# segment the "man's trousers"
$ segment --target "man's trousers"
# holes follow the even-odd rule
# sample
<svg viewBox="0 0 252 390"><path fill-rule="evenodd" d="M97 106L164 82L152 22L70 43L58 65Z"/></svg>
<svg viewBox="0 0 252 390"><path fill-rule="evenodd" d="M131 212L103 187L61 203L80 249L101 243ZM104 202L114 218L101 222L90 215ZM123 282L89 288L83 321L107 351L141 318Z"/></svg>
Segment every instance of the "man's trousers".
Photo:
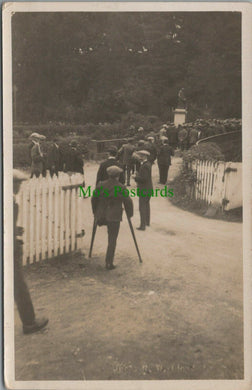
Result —
<svg viewBox="0 0 252 390"><path fill-rule="evenodd" d="M129 164L124 165L123 170L124 168L124 174L126 182L126 183L129 187L130 183L131 172L133 165L129 163Z"/></svg>
<svg viewBox="0 0 252 390"><path fill-rule="evenodd" d="M29 291L23 276L23 267L21 263L21 258L19 256L22 252L21 248L15 248L14 259L14 296L18 311L22 322L24 326L28 326L33 324L35 320L35 315L33 306ZM20 244L16 244L19 246Z"/></svg>
<svg viewBox="0 0 252 390"><path fill-rule="evenodd" d="M140 221L140 227L143 228L150 225L150 197L146 196L147 197L143 197L139 196L139 203Z"/></svg>
<svg viewBox="0 0 252 390"><path fill-rule="evenodd" d="M105 261L107 266L109 266L113 265L114 256L115 252L116 244L120 226L120 221L116 222L109 222L107 223L108 239L108 244Z"/></svg>
<svg viewBox="0 0 252 390"><path fill-rule="evenodd" d="M158 165L159 169L160 183L162 184L166 184L168 176L169 165L165 164L161 164L159 163Z"/></svg>

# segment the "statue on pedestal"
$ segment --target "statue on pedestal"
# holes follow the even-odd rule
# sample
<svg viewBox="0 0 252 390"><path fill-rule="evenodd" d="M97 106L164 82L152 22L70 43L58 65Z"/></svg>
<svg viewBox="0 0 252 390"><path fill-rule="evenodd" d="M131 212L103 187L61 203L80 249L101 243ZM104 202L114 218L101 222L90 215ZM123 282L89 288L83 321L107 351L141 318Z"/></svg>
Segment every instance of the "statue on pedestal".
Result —
<svg viewBox="0 0 252 390"><path fill-rule="evenodd" d="M186 102L187 100L185 95L184 88L182 88L179 90L178 97L178 108L185 109L186 109Z"/></svg>

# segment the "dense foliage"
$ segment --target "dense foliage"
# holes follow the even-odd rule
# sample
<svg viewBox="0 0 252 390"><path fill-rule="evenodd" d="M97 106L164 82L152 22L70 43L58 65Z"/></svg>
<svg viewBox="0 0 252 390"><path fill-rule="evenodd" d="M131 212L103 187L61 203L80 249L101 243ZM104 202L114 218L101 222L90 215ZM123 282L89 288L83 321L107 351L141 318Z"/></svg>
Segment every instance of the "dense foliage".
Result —
<svg viewBox="0 0 252 390"><path fill-rule="evenodd" d="M56 122L80 124L106 122L113 123L119 120L130 111L136 114L157 116L162 121L172 120L172 108L176 107L178 91L183 85L186 92L190 121L203 116L221 118L241 116L241 18L239 13L233 12L161 13L157 12L149 13L138 12L130 13L65 13L17 13L13 15L13 74L14 96L14 122L33 124Z"/></svg>
<svg viewBox="0 0 252 390"><path fill-rule="evenodd" d="M192 146L191 148L183 153L183 159L185 163L189 163L195 161L195 160L220 161L225 161L225 158L219 147L213 142L214 143L208 142L210 143L204 143L197 145Z"/></svg>

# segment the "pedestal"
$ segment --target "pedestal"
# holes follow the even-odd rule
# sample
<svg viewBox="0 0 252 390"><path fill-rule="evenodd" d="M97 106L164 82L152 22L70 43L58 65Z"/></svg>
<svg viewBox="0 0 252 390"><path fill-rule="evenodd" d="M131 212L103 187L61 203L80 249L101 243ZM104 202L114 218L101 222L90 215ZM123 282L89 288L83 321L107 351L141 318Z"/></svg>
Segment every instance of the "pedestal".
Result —
<svg viewBox="0 0 252 390"><path fill-rule="evenodd" d="M184 124L186 120L186 116L187 112L186 109L182 108L176 108L174 111L174 123L177 128L180 125Z"/></svg>

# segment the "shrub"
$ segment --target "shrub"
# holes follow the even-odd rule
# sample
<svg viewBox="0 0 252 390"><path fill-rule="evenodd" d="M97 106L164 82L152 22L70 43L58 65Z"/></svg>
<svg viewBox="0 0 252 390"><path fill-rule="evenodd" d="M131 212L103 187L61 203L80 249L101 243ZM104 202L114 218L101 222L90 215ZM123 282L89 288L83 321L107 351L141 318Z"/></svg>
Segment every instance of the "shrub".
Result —
<svg viewBox="0 0 252 390"><path fill-rule="evenodd" d="M208 142L210 143L204 143L197 145L192 146L191 148L183 153L183 159L185 163L189 163L195 160L200 159L198 160L218 161L222 161L226 160L221 150L218 146L218 145L213 142L212 143Z"/></svg>

